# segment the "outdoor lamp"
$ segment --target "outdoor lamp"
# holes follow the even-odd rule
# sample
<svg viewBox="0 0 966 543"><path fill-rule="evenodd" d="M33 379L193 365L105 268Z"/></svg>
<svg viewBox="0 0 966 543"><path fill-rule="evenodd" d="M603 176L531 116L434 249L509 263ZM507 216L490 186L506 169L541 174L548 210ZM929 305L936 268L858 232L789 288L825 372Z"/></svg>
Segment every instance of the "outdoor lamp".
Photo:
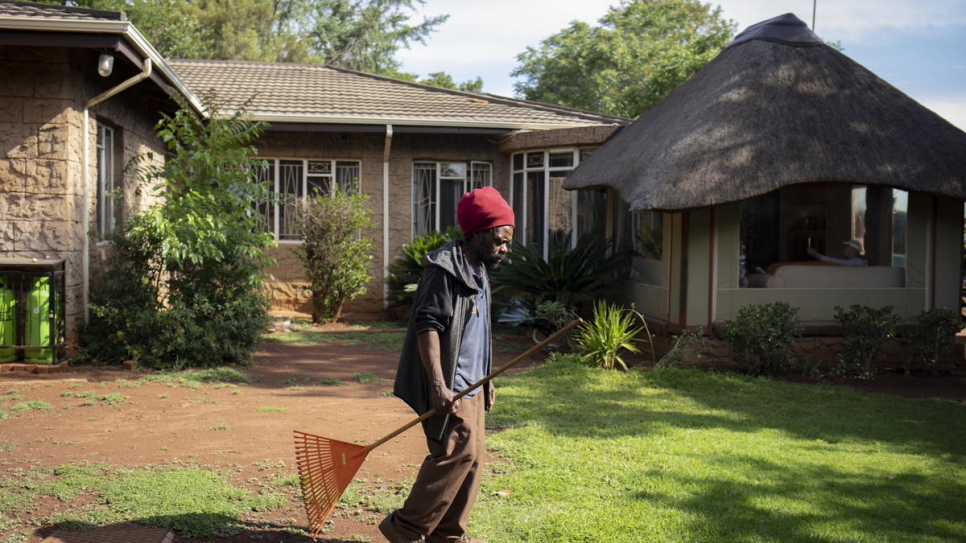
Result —
<svg viewBox="0 0 966 543"><path fill-rule="evenodd" d="M103 53L99 55L97 72L103 77L107 77L111 75L113 70L114 58L111 54Z"/></svg>

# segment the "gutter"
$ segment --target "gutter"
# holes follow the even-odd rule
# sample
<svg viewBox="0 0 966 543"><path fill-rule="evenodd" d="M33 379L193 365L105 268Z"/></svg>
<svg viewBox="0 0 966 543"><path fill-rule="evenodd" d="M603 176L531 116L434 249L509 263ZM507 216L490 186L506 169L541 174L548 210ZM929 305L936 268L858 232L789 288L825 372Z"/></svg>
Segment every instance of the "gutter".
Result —
<svg viewBox="0 0 966 543"><path fill-rule="evenodd" d="M289 123L362 125L438 127L487 128L507 130L539 130L600 127L600 123L543 123L539 122L525 123L510 121L477 121L455 118L383 117L310 115L260 114L253 112L253 121L281 124Z"/></svg>
<svg viewBox="0 0 966 543"><path fill-rule="evenodd" d="M90 109L98 104L131 87L150 77L154 65L150 58L145 58L142 72L122 82L116 86L88 100L83 105L82 140L82 149L83 209L85 210L82 214L83 247L82 252L82 302L85 324L89 323L90 260L90 217L89 206L91 189L90 174L89 134L90 126Z"/></svg>

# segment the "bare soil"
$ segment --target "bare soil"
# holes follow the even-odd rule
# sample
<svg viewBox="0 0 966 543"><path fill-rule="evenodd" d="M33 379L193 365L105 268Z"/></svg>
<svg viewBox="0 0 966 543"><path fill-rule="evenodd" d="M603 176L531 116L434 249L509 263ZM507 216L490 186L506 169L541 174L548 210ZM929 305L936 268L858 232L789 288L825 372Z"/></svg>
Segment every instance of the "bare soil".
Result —
<svg viewBox="0 0 966 543"><path fill-rule="evenodd" d="M90 463L137 469L147 466L181 466L233 472L231 483L256 492L273 478L295 474L293 429L349 442L369 444L413 419L414 413L390 393L399 351L358 335L358 340L307 346L264 343L258 351L254 366L243 370L253 378L251 384L239 386L206 385L196 389L157 382L130 386L146 373L80 366L49 375L29 375L18 372L0 372L0 395L14 394L26 401L44 401L52 410L11 412L9 420L0 423L0 476L21 469ZM369 485L389 491L413 478L426 450L421 431L415 427L373 451L356 475ZM308 536L291 534L292 529L306 526L306 516L295 490L287 506L267 513L252 514L245 519L247 529L237 536L203 540L221 543L261 542L272 543L312 541ZM871 391L908 396L930 396L966 399L966 372L941 377L907 376L889 373L877 380L841 382ZM319 542L383 541L376 527L382 515L363 509L337 512ZM501 366L533 345L516 331L497 335L495 363ZM29 515L34 519L85 505L84 502L65 504L50 500L37 506ZM123 394L123 402L114 405L90 399L89 390L97 396ZM26 543L39 543L55 529L40 525ZM368 373L379 379L361 384L355 376ZM544 360L540 353L521 366L531 366ZM347 330L343 325L329 325L324 330L336 332ZM203 541L176 536L176 543ZM10 401L0 405L9 411Z"/></svg>

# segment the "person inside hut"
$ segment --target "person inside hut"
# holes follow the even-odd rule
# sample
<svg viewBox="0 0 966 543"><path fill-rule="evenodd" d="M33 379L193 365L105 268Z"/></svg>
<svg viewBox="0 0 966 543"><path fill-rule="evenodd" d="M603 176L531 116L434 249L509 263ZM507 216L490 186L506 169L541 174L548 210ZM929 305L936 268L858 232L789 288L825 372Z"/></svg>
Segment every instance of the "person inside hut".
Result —
<svg viewBox="0 0 966 543"><path fill-rule="evenodd" d="M846 266L868 266L868 261L862 254L862 246L860 242L856 240L847 240L842 242L844 258L834 258L822 254L810 247L806 250L809 256L824 262Z"/></svg>

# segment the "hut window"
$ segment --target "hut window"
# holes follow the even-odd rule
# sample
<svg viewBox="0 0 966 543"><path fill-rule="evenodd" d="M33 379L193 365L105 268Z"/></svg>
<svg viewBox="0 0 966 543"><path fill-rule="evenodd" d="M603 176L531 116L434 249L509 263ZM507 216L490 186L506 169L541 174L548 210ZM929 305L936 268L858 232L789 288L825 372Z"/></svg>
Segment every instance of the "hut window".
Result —
<svg viewBox="0 0 966 543"><path fill-rule="evenodd" d="M256 212L260 215L263 229L274 234L278 241L300 241L301 237L294 225L296 209L306 197L319 194L330 195L337 191L345 192L349 191L356 192L361 191L360 172L360 162L351 160L282 159L266 158L267 168L260 170L257 175L258 181L267 183L273 204L265 203L256 206Z"/></svg>
<svg viewBox="0 0 966 543"><path fill-rule="evenodd" d="M492 165L487 162L476 161L466 162L448 162L420 161L413 163L413 236L422 236L434 231L443 231L450 227L457 227L456 214L457 203L463 194L473 189L492 185Z"/></svg>
<svg viewBox="0 0 966 543"><path fill-rule="evenodd" d="M888 187L835 184L808 184L789 187L743 202L741 209L741 243L738 257L741 286L770 286L779 282L767 282L768 276L775 276L777 268L790 264L818 264L809 252L810 248L828 257L845 260L843 242L853 240L859 243L868 266L875 267L904 268L906 249L906 219L908 195L905 191ZM821 276L820 270L815 270L815 277Z"/></svg>
<svg viewBox="0 0 966 543"><path fill-rule="evenodd" d="M516 238L527 245L541 247L546 259L550 240L554 238L562 238L573 245L579 235L585 232L603 232L605 227L606 199L603 191L565 191L562 184L580 161L588 156L593 149L554 149L550 150L533 150L514 154L511 159L512 174L510 196L516 219Z"/></svg>

